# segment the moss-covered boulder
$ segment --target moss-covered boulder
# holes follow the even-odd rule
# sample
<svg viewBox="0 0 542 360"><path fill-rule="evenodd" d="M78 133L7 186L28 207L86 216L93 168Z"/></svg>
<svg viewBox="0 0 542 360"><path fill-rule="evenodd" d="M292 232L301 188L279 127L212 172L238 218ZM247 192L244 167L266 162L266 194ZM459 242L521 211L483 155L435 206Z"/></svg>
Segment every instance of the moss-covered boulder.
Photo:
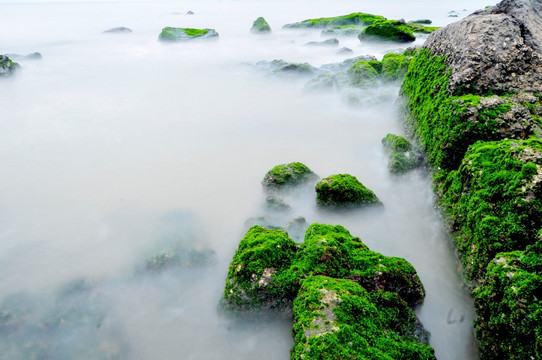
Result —
<svg viewBox="0 0 542 360"><path fill-rule="evenodd" d="M263 17L258 17L253 23L251 30L250 29L251 33L261 34L264 33L270 33L271 31L271 27Z"/></svg>
<svg viewBox="0 0 542 360"><path fill-rule="evenodd" d="M4 55L0 55L0 77L8 76L14 73L16 69L20 67L17 63L13 62L10 58Z"/></svg>
<svg viewBox="0 0 542 360"><path fill-rule="evenodd" d="M274 190L285 189L291 187L316 181L318 177L312 170L305 165L299 162L293 162L293 163L277 165L266 173L262 182L263 187L267 190Z"/></svg>
<svg viewBox="0 0 542 360"><path fill-rule="evenodd" d="M164 27L162 31L159 36L159 40L166 41L174 42L191 40L196 39L202 39L215 38L220 35L213 29L180 28L172 27Z"/></svg>
<svg viewBox="0 0 542 360"><path fill-rule="evenodd" d="M293 329L294 345L291 354L291 359L405 359L435 359L434 351L431 347L420 342L416 335L416 316L408 306L396 294L383 292L369 293L361 286L351 281L320 276L312 276L304 280L298 296L294 303L294 325Z"/></svg>
<svg viewBox="0 0 542 360"><path fill-rule="evenodd" d="M432 24L432 20L428 19L416 19L418 20L414 20L407 22L410 24L415 24L430 25Z"/></svg>
<svg viewBox="0 0 542 360"><path fill-rule="evenodd" d="M265 204L265 208L269 210L276 211L287 211L291 210L291 208L282 198L275 196L268 196L266 199Z"/></svg>
<svg viewBox="0 0 542 360"><path fill-rule="evenodd" d="M449 172L441 184L442 197L441 202L450 214L453 222L454 240L463 260L464 265L471 278L476 279L483 277L487 266L497 253L524 249L537 241L537 232L542 226L542 140L532 139L523 141L507 140L496 142L478 142L470 148L458 170Z"/></svg>
<svg viewBox="0 0 542 360"><path fill-rule="evenodd" d="M491 355L486 358L501 359L537 359L542 358L542 237L534 245L528 246L525 251L516 251L505 253L499 253L489 264L487 271L487 281L474 291L474 303L478 313L478 317L475 322L476 329L481 341L481 346Z"/></svg>
<svg viewBox="0 0 542 360"><path fill-rule="evenodd" d="M304 20L300 22L289 24L284 25L283 28L289 29L302 28L326 28L339 26L352 25L362 25L366 26L371 24L377 20L385 19L383 16L364 13L359 12L346 15L334 17L321 18L311 19Z"/></svg>
<svg viewBox="0 0 542 360"><path fill-rule="evenodd" d="M374 23L363 30L358 37L361 41L368 39L373 39L386 40L400 42L412 42L416 39L411 28L403 21L391 20L376 20Z"/></svg>
<svg viewBox="0 0 542 360"><path fill-rule="evenodd" d="M407 71L409 63L411 58L403 54L392 53L388 53L383 56L382 62L382 69L380 75L385 80L393 80L402 79L405 75Z"/></svg>
<svg viewBox="0 0 542 360"><path fill-rule="evenodd" d="M378 69L380 66L380 61L360 61L355 63L347 70L347 74L348 74L351 80L351 85L359 87L368 87L375 86L377 82L378 74Z"/></svg>
<svg viewBox="0 0 542 360"><path fill-rule="evenodd" d="M381 202L373 192L367 188L354 176L347 174L338 174L324 178L317 183L315 188L317 195L317 204L321 206L331 206L335 207L340 206L356 206L374 204L381 204Z"/></svg>
<svg viewBox="0 0 542 360"><path fill-rule="evenodd" d="M233 310L282 309L291 305L292 300L296 297L301 283L308 277L319 275L335 278L347 279L360 285L370 292L378 292L382 291L396 293L407 305L412 306L421 303L425 295L423 286L413 266L404 259L385 256L371 250L358 238L353 236L343 227L315 223L309 226L305 233L304 242L299 245L289 238L285 231L278 229L270 229L257 225L252 227L241 241L229 269L223 298L225 308ZM295 221L298 225L305 226L305 222L302 218Z"/></svg>
<svg viewBox="0 0 542 360"><path fill-rule="evenodd" d="M425 293L423 286L413 266L404 259L385 256L371 250L357 237L352 236L347 229L339 225L335 226L315 223L309 226L306 231L304 241L292 266L292 271L302 278L312 275L323 275L328 277L349 279L362 285L366 290L371 292L380 290L395 292L412 307L423 300Z"/></svg>
<svg viewBox="0 0 542 360"><path fill-rule="evenodd" d="M388 167L391 172L396 173L404 173L420 165L422 160L420 152L412 146L410 142L403 137L392 134L388 134L382 139L382 143L389 156Z"/></svg>
<svg viewBox="0 0 542 360"><path fill-rule="evenodd" d="M289 305L297 293L297 289L286 275L298 249L297 245L284 230L272 230L256 225L249 230L241 241L230 265L224 293L224 299L226 307L236 310L251 310L257 308L267 308L271 309L282 308Z"/></svg>

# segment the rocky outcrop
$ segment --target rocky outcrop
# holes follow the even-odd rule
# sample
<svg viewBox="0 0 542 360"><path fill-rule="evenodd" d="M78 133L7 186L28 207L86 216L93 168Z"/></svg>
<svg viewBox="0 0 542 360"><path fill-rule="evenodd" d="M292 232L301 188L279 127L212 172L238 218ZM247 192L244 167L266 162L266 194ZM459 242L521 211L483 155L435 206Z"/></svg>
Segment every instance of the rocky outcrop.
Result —
<svg viewBox="0 0 542 360"><path fill-rule="evenodd" d="M388 134L382 139L382 143L389 157L388 166L391 173L404 173L420 165L422 161L422 157L421 152L417 149L407 140L403 137L392 134Z"/></svg>
<svg viewBox="0 0 542 360"><path fill-rule="evenodd" d="M293 163L277 165L266 173L262 182L263 187L268 191L273 190L285 189L291 187L314 181L319 178L312 170L305 165L299 162L293 162Z"/></svg>
<svg viewBox="0 0 542 360"><path fill-rule="evenodd" d="M450 228L472 290L478 317L475 321L482 359L537 359L542 357L540 317L542 313L540 231L542 227L542 159L541 121L542 109L542 3L537 0L505 0L496 6L483 10L433 33L411 62L401 89L409 113L408 122L409 128L425 149L433 171L440 206L449 214Z"/></svg>
<svg viewBox="0 0 542 360"><path fill-rule="evenodd" d="M413 266L402 258L389 257L372 251L358 238L353 236L343 227L320 224L313 224L306 230L304 244L297 245L283 230L272 230L257 226L252 227L241 241L230 266L223 296L223 307L236 312L241 311L254 315L257 310L267 309L274 310L294 307L294 346L291 359L312 359L354 357L362 358L376 352L384 358L405 359L434 359L433 349L425 344L428 335L423 331L411 307L421 302L426 294Z"/></svg>
<svg viewBox="0 0 542 360"><path fill-rule="evenodd" d="M542 94L542 2L531 0L506 0L493 7L479 11L462 20L437 31L430 36L424 46L436 56L447 56L451 72L448 88L451 94L473 93L482 95L491 92L500 94L525 91Z"/></svg>
<svg viewBox="0 0 542 360"><path fill-rule="evenodd" d="M116 27L104 31L104 33L128 33L132 32L132 30L126 27Z"/></svg>

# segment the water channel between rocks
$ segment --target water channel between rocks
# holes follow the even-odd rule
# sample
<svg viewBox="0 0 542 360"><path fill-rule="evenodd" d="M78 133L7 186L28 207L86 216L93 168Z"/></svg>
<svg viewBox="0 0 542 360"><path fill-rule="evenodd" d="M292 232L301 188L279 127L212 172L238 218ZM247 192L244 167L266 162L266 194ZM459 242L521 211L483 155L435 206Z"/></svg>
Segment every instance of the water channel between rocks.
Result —
<svg viewBox="0 0 542 360"><path fill-rule="evenodd" d="M0 1L0 53L42 53L42 60L21 60L18 76L0 80L0 155L4 168L0 175L0 305L16 293L40 299L36 319L54 312L59 305L58 290L74 279L86 279L88 298L96 299L106 314L112 353L121 348L127 359L192 359L289 359L292 320L234 321L219 315L217 308L230 260L246 229L246 219L266 215L261 179L275 164L302 161L321 177L339 173L353 174L384 202L384 209L335 213L317 211L313 191L286 199L293 208L279 223L302 215L308 223L317 222L342 225L373 249L386 255L404 257L416 267L427 293L425 301L415 312L431 334L431 343L439 360L477 359L472 323L474 315L472 300L463 286L457 260L443 222L435 208L430 174L420 169L399 177L389 174L381 140L387 133L405 134L395 103L400 84L382 85L348 96L337 91L311 92L304 89L307 78L275 76L253 65L258 61L280 59L319 66L370 53L380 59L386 53L408 45L391 43L362 43L356 38L339 38L341 44L355 51L350 55L337 55L337 48L307 47L305 42L322 40L319 30L281 30L281 25L309 18L340 15L360 11L409 20L429 17L437 27L453 21L447 13L454 10L462 17L488 4L484 1L433 2L369 1L212 1L18 2ZM214 250L213 258L201 265L151 273L141 271L142 264L166 244L181 242L183 249ZM215 41L165 45L156 39L164 26L215 28L221 36ZM248 30L257 16L264 16L274 31L268 36L251 35ZM54 332L57 343L68 343L70 335L86 339L83 331ZM18 359L17 344L5 344L5 359ZM119 26L130 27L133 33L106 34L102 31ZM16 339L39 338L38 325ZM57 346L53 353L69 357L70 346Z"/></svg>

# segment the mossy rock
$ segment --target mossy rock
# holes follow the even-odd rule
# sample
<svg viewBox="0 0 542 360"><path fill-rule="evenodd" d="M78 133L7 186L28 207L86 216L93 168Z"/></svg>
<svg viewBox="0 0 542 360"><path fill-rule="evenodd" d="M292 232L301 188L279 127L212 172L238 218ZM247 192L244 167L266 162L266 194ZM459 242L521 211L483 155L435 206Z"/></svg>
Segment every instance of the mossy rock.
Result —
<svg viewBox="0 0 542 360"><path fill-rule="evenodd" d="M487 268L487 281L474 291L474 304L477 310L478 317L475 322L476 331L481 342L482 358L487 359L538 359L542 357L542 238L536 243L528 247L525 251L517 251L497 254Z"/></svg>
<svg viewBox="0 0 542 360"><path fill-rule="evenodd" d="M322 35L326 36L330 35L331 36L358 36L366 26L354 25L345 25L343 26L336 26L324 29L321 33Z"/></svg>
<svg viewBox="0 0 542 360"><path fill-rule="evenodd" d="M420 152L412 146L410 142L403 137L392 134L388 134L382 139L382 143L389 156L388 167L391 172L396 173L404 173L420 165L422 160Z"/></svg>
<svg viewBox="0 0 542 360"><path fill-rule="evenodd" d="M542 226L542 140L532 139L523 141L505 140L494 142L479 142L471 146L458 170L449 172L446 178L440 179L441 203L449 213L453 222L453 237L469 276L473 279L484 278L485 269L497 253L522 250L537 241L537 232Z"/></svg>
<svg viewBox="0 0 542 360"><path fill-rule="evenodd" d="M288 29L303 28L325 28L348 25L362 25L366 26L371 24L378 20L386 19L383 16L364 13L359 12L341 16L324 18L308 19L297 23L287 24L282 27Z"/></svg>
<svg viewBox="0 0 542 360"><path fill-rule="evenodd" d="M415 24L430 25L432 24L432 20L428 19L416 19L418 20L414 20L407 22L410 24Z"/></svg>
<svg viewBox="0 0 542 360"><path fill-rule="evenodd" d="M305 44L305 45L310 46L316 46L333 47L337 47L339 44L339 40L335 38L331 38L323 41L312 41Z"/></svg>
<svg viewBox="0 0 542 360"><path fill-rule="evenodd" d="M266 209L274 211L287 211L291 210L291 208L282 198L273 196L268 196L266 199L265 205Z"/></svg>
<svg viewBox="0 0 542 360"><path fill-rule="evenodd" d="M294 324L293 328L294 344L291 354L291 359L389 359L435 359L434 350L428 345L422 343L416 336L416 317L412 310L396 294L383 292L369 293L361 286L349 280L332 278L321 276L311 276L304 280L297 298L294 303Z"/></svg>
<svg viewBox="0 0 542 360"><path fill-rule="evenodd" d="M385 80L391 81L403 78L407 72L410 58L403 54L392 53L388 53L383 56L382 63L381 77Z"/></svg>
<svg viewBox="0 0 542 360"><path fill-rule="evenodd" d="M425 296L425 290L413 266L404 259L385 256L371 250L357 237L352 236L347 229L339 225L335 226L315 223L310 225L305 234L305 238L296 259L292 265L292 270L302 278L312 275L322 275L335 278L343 278L352 280L360 284L369 292L380 290L395 292L411 306L419 304Z"/></svg>
<svg viewBox="0 0 542 360"><path fill-rule="evenodd" d="M230 266L225 288L223 302L224 308L237 311L264 309L283 309L290 306L292 301L297 295L300 285L307 277L318 275L348 279L361 285L369 292L385 291L395 293L410 306L418 304L424 299L425 293L423 286L414 268L405 259L385 256L372 251L358 238L351 235L344 227L320 224L311 224L306 231L304 241L300 246L289 238L285 231L277 229L268 229L257 225L252 227L241 241ZM305 219L297 219L294 226L305 226Z"/></svg>
<svg viewBox="0 0 542 360"><path fill-rule="evenodd" d="M317 195L317 204L321 206L331 206L335 207L340 206L356 206L374 204L382 204L374 193L363 185L358 179L351 175L347 174L337 174L325 178L319 181L315 188Z"/></svg>
<svg viewBox="0 0 542 360"><path fill-rule="evenodd" d="M381 40L385 40L399 42L412 42L416 39L411 28L402 21L390 20L378 20L364 29L358 37L361 41L372 38Z"/></svg>
<svg viewBox="0 0 542 360"><path fill-rule="evenodd" d="M175 42L180 41L185 41L195 39L211 38L215 38L220 35L213 29L180 28L172 27L164 27L162 31L159 36L159 40Z"/></svg>
<svg viewBox="0 0 542 360"><path fill-rule="evenodd" d="M414 33L418 33L429 34L441 28L439 27L433 27L421 25L420 23L408 23L407 25Z"/></svg>
<svg viewBox="0 0 542 360"><path fill-rule="evenodd" d="M249 230L241 241L230 265L224 293L224 299L225 307L235 310L252 310L256 308L280 309L290 305L298 290L292 282L284 276L298 250L297 244L282 230L272 230L256 225Z"/></svg>
<svg viewBox="0 0 542 360"><path fill-rule="evenodd" d="M347 70L347 74L348 74L351 80L351 85L359 87L371 87L377 85L377 79L379 74L377 69L380 62L376 61L360 61L355 63Z"/></svg>
<svg viewBox="0 0 542 360"><path fill-rule="evenodd" d="M262 182L263 187L268 190L272 190L283 189L308 183L317 180L318 176L309 168L305 165L299 162L293 162L293 163L277 165L266 173Z"/></svg>
<svg viewBox="0 0 542 360"><path fill-rule="evenodd" d="M3 77L8 76L12 74L20 67L17 63L13 62L10 58L4 55L0 55L0 77Z"/></svg>
<svg viewBox="0 0 542 360"><path fill-rule="evenodd" d="M457 170L469 146L480 140L490 141L508 138L518 139L530 137L540 131L540 116L542 112L541 103L538 97L527 94L510 94L506 96L488 95L483 96L470 94L450 95L448 91L448 85L450 81L450 71L446 58L433 56L429 50L423 48L411 60L400 91L406 98L405 104L409 111L408 124L421 145L427 153L430 163L436 168L447 170Z"/></svg>
<svg viewBox="0 0 542 360"><path fill-rule="evenodd" d="M261 34L264 33L270 33L271 31L271 27L263 17L258 17L254 22L250 31L253 33Z"/></svg>

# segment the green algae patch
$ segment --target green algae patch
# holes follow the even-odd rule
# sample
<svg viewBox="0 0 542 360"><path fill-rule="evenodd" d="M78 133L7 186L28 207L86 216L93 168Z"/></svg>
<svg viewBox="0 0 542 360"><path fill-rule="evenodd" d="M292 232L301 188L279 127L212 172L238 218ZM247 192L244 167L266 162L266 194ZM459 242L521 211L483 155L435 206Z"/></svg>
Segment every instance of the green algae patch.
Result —
<svg viewBox="0 0 542 360"><path fill-rule="evenodd" d="M537 115L530 113L537 111L539 102L537 98L520 94L508 97L500 97L496 95L450 94L448 90L450 71L445 57L436 57L424 48L410 61L401 89L402 94L406 96L406 104L410 113L408 124L426 152L432 165L445 170L454 170L458 168L469 146L480 140L492 141L507 138L526 138L534 134L537 128ZM528 103L532 106L518 104L516 99L528 98L521 103Z"/></svg>
<svg viewBox="0 0 542 360"><path fill-rule="evenodd" d="M297 293L297 289L284 276L285 272L289 269L295 254L298 250L297 244L282 230L272 230L256 225L249 230L241 241L230 265L224 293L225 305L235 310L251 310L255 308L284 308L291 302Z"/></svg>
<svg viewBox="0 0 542 360"><path fill-rule="evenodd" d="M365 60L357 61L349 67L346 73L350 79L350 85L358 87L368 87L375 86L380 81L388 82L402 79L406 73L411 59L412 58L403 54L389 53L384 55L382 61L374 60Z"/></svg>
<svg viewBox="0 0 542 360"><path fill-rule="evenodd" d="M416 335L416 316L404 301L395 294L381 292L369 293L360 285L348 280L331 278L322 276L312 276L304 280L298 296L294 303L294 324L292 332L294 337L294 346L291 353L291 359L406 359L435 359L434 352L430 346L420 343Z"/></svg>
<svg viewBox="0 0 542 360"><path fill-rule="evenodd" d="M271 27L263 17L258 17L253 23L252 27L250 31L253 33L270 33L271 31Z"/></svg>
<svg viewBox="0 0 542 360"><path fill-rule="evenodd" d="M458 170L449 172L446 179L442 179L440 190L442 194L441 203L450 214L454 240L463 260L463 264L472 279L484 278L485 269L497 253L522 250L536 241L538 231L542 226L542 140L532 139L530 140L504 140L496 142L479 142L471 146Z"/></svg>
<svg viewBox="0 0 542 360"><path fill-rule="evenodd" d="M317 195L317 204L321 206L355 206L373 204L382 204L374 193L363 185L358 179L351 175L347 174L338 174L327 177L321 180L317 183L315 188Z"/></svg>
<svg viewBox="0 0 542 360"><path fill-rule="evenodd" d="M386 19L383 16L364 13L359 12L346 15L334 17L321 18L311 19L304 20L300 22L289 24L284 25L283 28L289 29L302 28L325 28L338 26L353 25L362 25L366 26L371 24L378 20Z"/></svg>
<svg viewBox="0 0 542 360"><path fill-rule="evenodd" d="M420 23L416 22L408 22L410 23L406 24L414 33L418 33L429 34L441 28L437 27L425 26Z"/></svg>
<svg viewBox="0 0 542 360"><path fill-rule="evenodd" d="M263 188L270 190L275 190L304 184L312 181L316 181L318 177L312 170L302 163L298 162L293 162L293 163L277 165L266 173L262 182Z"/></svg>
<svg viewBox="0 0 542 360"><path fill-rule="evenodd" d="M408 66L411 58L403 54L389 53L384 55L382 62L381 77L386 80L396 80L404 77L408 69Z"/></svg>
<svg viewBox="0 0 542 360"><path fill-rule="evenodd" d="M376 20L359 34L358 38L361 40L374 38L374 39L394 41L399 42L411 42L416 40L412 30L408 25L401 21L391 20Z"/></svg>
<svg viewBox="0 0 542 360"><path fill-rule="evenodd" d="M388 165L390 172L395 173L403 173L415 168L421 164L422 158L420 152L412 146L410 142L403 137L392 134L388 134L382 139L382 143L389 156Z"/></svg>
<svg viewBox="0 0 542 360"><path fill-rule="evenodd" d="M535 244L530 246L524 251L517 251L497 254L494 260L488 264L486 282L473 292L475 305L478 315L475 325L483 351L483 358L492 359L510 359L514 360L542 358L542 238Z"/></svg>
<svg viewBox="0 0 542 360"><path fill-rule="evenodd" d="M205 29L187 28L165 27L162 31L159 36L159 40L166 41L184 41L193 39L198 38L207 38L218 37L218 33L213 29Z"/></svg>

